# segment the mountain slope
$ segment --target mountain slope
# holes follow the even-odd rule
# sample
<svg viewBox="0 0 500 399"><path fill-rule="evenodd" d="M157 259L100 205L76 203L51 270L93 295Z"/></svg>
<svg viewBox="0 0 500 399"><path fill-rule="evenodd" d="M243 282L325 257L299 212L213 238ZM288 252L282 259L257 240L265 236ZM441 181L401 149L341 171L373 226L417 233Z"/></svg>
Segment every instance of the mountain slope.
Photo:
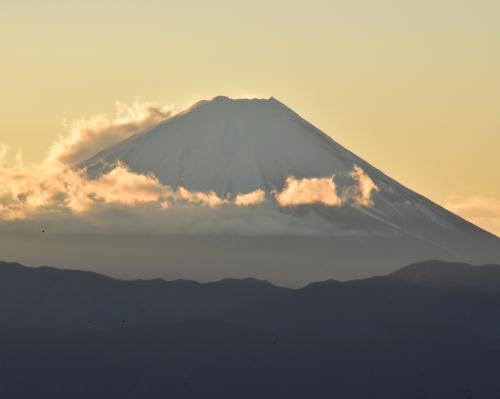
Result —
<svg viewBox="0 0 500 399"><path fill-rule="evenodd" d="M222 196L231 193L246 193L261 188L269 191L283 186L288 176L300 178L308 177L329 176L333 173L347 174L356 162L363 162L351 154L275 99L234 100L224 97L217 97L212 100L198 103L188 111L170 119L148 132L128 139L99 153L79 166L86 167L100 161L112 163L118 160L125 162L132 170L142 173L152 172L163 183L174 187L181 185L193 191L214 191Z"/></svg>
<svg viewBox="0 0 500 399"><path fill-rule="evenodd" d="M187 111L168 120L147 132L136 135L105 150L79 165L91 174L101 173L110 164L121 161L137 173L153 173L162 183L174 187L182 186L194 191L214 191L222 196L264 189L269 193L283 188L289 175L298 178L335 176L335 181L340 191L354 183L350 173L358 164L380 190L372 194L373 206L358 206L351 204L340 207L308 206L293 212L278 208L274 212L287 212L294 223L307 225L319 234L368 236L381 235L404 235L410 240L424 241L429 248L428 256L441 252L440 258L477 262L500 261L500 239L448 211L422 196L403 186L340 145L276 99L233 100L226 97L217 97L210 101L202 101ZM315 219L306 218L306 213L320 216ZM329 228L324 228L325 220Z"/></svg>

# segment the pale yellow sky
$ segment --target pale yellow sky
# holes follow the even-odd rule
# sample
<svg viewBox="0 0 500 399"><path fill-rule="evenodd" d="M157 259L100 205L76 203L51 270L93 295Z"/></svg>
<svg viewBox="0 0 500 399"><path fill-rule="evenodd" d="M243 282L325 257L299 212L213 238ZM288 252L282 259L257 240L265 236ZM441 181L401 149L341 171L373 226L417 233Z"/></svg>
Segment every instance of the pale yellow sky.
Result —
<svg viewBox="0 0 500 399"><path fill-rule="evenodd" d="M218 95L276 97L345 146L404 184L441 204L445 204L486 228L500 235L500 73L500 2L483 0L382 1L262 1L242 2L225 0L180 2L147 0L109 1L43 1L3 0L0 6L0 143L9 144L11 157L22 148L25 163L37 162L44 158L51 143L66 131L63 122L104 113L114 113L115 101L130 102L137 99L184 107L194 100Z"/></svg>

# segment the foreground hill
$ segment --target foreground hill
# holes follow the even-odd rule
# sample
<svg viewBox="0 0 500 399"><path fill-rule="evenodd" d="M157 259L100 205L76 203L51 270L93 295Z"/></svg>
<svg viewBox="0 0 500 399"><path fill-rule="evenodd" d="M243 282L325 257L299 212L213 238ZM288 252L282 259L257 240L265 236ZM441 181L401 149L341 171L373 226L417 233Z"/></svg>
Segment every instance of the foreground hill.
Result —
<svg viewBox="0 0 500 399"><path fill-rule="evenodd" d="M13 398L107 398L168 397L309 398L351 397L370 398L460 398L472 393L472 397L493 398L500 389L497 373L497 360L500 353L499 289L493 287L500 266L473 266L428 262L409 266L391 275L347 282L327 281L311 284L299 289L279 288L259 279L227 280L202 284L191 281L123 281L88 272L60 270L46 267L30 268L12 263L0 263L0 397ZM484 286L477 275L489 275ZM463 284L473 274L474 284ZM439 285L433 276L432 269L439 275Z"/></svg>
<svg viewBox="0 0 500 399"><path fill-rule="evenodd" d="M390 274L390 277L400 281L428 287L483 291L488 292L500 292L500 268L498 265L490 264L479 266L474 266L463 263L454 263L438 261L428 261L413 264L405 267Z"/></svg>

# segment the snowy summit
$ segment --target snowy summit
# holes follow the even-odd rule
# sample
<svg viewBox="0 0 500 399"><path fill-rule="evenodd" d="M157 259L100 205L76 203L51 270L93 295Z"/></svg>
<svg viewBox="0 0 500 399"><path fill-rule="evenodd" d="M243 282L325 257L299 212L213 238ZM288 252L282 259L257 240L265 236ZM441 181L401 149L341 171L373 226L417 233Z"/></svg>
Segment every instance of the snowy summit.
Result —
<svg viewBox="0 0 500 399"><path fill-rule="evenodd" d="M497 238L400 184L342 146L282 103L272 97L268 99L235 99L219 96L207 101L200 101L184 112L166 120L150 130L133 136L100 152L78 166L87 169L91 175L100 173L104 166L121 161L136 173L152 173L164 184L175 188L180 186L192 191L214 192L223 197L261 189L270 194L285 187L290 176L297 179L334 177L339 191L352 184L352 171L358 166L376 187L368 206L349 205L345 206L308 206L304 212L290 212L295 224L305 223L304 213L311 214L332 226L332 231L365 236L405 236L458 258L474 259L477 254L483 255L498 251ZM287 213L287 209L277 209L276 212Z"/></svg>

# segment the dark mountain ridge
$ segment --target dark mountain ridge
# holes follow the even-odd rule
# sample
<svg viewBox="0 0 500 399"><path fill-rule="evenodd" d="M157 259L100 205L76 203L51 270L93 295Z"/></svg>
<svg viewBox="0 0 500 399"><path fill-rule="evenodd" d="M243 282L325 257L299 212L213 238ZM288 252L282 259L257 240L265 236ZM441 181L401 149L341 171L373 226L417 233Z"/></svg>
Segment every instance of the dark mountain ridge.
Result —
<svg viewBox="0 0 500 399"><path fill-rule="evenodd" d="M335 397L358 398L496 398L500 388L498 361L500 354L500 291L492 281L498 278L500 266L490 265L480 267L431 261L408 266L391 275L341 282L332 280L314 283L298 289L282 288L256 279L226 280L203 284L192 281L139 280L131 281L119 280L93 273L44 267L32 268L13 263L0 263L0 398L16 399L55 398L202 398L328 398Z"/></svg>
<svg viewBox="0 0 500 399"><path fill-rule="evenodd" d="M467 289L485 291L500 291L500 266L493 264L487 264L479 266L474 266L464 263L458 263L438 261L427 261L412 264L402 268L388 275L390 277L400 281L431 287L442 288Z"/></svg>
<svg viewBox="0 0 500 399"><path fill-rule="evenodd" d="M212 318L253 324L259 327L286 325L290 323L302 324L301 328L318 323L336 331L351 331L351 324L358 326L365 316L397 317L397 322L415 321L416 313L425 311L433 302L432 311L425 316L429 319L440 309L448 314L448 321L456 308L457 318L463 310L473 306L476 299L498 294L500 300L500 265L475 266L437 261L429 261L409 265L390 275L342 282L331 280L314 283L298 289L278 287L262 280L252 279L228 279L207 283L184 280L168 281L160 279L148 280L119 280L92 272L58 269L47 267L32 268L13 263L0 263L0 325L30 325L73 329L86 328L105 329L121 327L123 322L130 324L153 324L201 318ZM332 322L332 316L343 323Z"/></svg>

